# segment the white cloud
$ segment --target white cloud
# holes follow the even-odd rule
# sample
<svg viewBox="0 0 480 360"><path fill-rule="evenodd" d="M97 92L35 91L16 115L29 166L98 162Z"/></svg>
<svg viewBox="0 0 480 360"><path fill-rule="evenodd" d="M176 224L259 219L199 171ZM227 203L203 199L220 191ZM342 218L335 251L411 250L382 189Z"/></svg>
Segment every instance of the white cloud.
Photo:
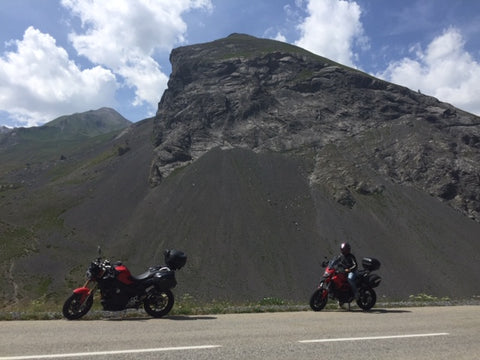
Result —
<svg viewBox="0 0 480 360"><path fill-rule="evenodd" d="M440 36L434 39L424 51L418 45L412 49L412 58L407 58L391 63L384 72L376 75L389 81L406 86L414 90L420 90L424 93L435 97L442 101L449 102L455 106L473 113L480 115L480 65L464 48L465 43L459 30L455 28L449 28Z"/></svg>
<svg viewBox="0 0 480 360"><path fill-rule="evenodd" d="M185 42L184 35L188 27L181 17L183 13L192 9L198 9L211 10L212 6L210 0L138 0L134 1L124 0L107 1L101 0L62 0L62 4L82 20L82 33L71 33L69 38L79 54L88 58L91 62L105 66L123 77L127 86L135 89L135 98L132 103L136 105L148 104L154 110L167 85L168 77L162 70L154 58L155 52L160 51L169 52L174 45Z"/></svg>
<svg viewBox="0 0 480 360"><path fill-rule="evenodd" d="M126 88L134 90L135 95L131 97L131 103L153 113L167 84L168 77L163 71L154 56L166 57L174 45L184 43L187 26L182 17L183 13L196 9L209 11L213 8L210 0L117 0L113 1L95 0L61 0L62 7L73 16L80 19L81 27L68 36L79 56L88 59L91 65L83 65L82 59L74 60L76 54L68 54L65 48L58 46L52 36L30 27L26 30L22 40L11 40L5 45L15 49L0 55L0 113L9 120L2 120L14 126L31 126L40 125L58 116L105 106L117 107L116 96L124 96ZM119 88L123 88L123 94L119 95Z"/></svg>
<svg viewBox="0 0 480 360"><path fill-rule="evenodd" d="M361 12L360 6L355 2L340 0L307 0L307 11L308 15L298 27L301 33L301 38L295 44L312 52L343 64L351 66L354 66L356 55L352 50L356 42L362 46L366 46L366 41L362 24L360 20Z"/></svg>
<svg viewBox="0 0 480 360"><path fill-rule="evenodd" d="M113 104L115 91L117 87L115 76L111 71L98 66L89 69L81 70L74 62L70 60L65 49L57 46L54 38L30 26L25 32L22 40L10 43L16 45L16 51L7 52L4 57L0 58L0 108L17 118L21 126L34 126L49 121L58 116L83 110L85 102L94 108Z"/></svg>
<svg viewBox="0 0 480 360"><path fill-rule="evenodd" d="M281 32L277 32L276 36L272 39L279 41L284 42L286 42L286 38Z"/></svg>

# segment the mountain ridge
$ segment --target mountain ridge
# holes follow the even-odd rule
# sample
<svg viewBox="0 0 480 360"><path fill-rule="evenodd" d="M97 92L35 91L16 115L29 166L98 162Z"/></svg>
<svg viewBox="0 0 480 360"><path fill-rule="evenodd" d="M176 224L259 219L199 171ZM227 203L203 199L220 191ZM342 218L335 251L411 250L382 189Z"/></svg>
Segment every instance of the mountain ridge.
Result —
<svg viewBox="0 0 480 360"><path fill-rule="evenodd" d="M111 108L104 107L96 110L91 110L84 112L59 117L41 126L43 127L59 129L63 136L68 137L84 136L91 137L125 128L132 124L115 110Z"/></svg>
<svg viewBox="0 0 480 360"><path fill-rule="evenodd" d="M109 134L117 132L130 126L131 122L126 119L113 109L109 108L101 108L96 110L90 110L85 112L62 116L55 119L41 126L25 128L12 128L4 133L0 133L0 160L5 169L22 167L26 164L37 164L44 161L51 161L55 155L57 160L66 156L72 151L77 151L81 147L96 138L109 136Z"/></svg>

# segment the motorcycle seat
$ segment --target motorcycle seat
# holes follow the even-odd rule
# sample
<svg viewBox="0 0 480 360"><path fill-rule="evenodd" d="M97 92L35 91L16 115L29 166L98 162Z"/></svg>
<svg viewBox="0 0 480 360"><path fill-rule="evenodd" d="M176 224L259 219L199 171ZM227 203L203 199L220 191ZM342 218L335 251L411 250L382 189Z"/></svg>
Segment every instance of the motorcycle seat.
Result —
<svg viewBox="0 0 480 360"><path fill-rule="evenodd" d="M135 281L141 281L146 279L150 277L154 273L149 270L147 270L147 271L139 275L135 276L132 275L132 279Z"/></svg>
<svg viewBox="0 0 480 360"><path fill-rule="evenodd" d="M136 276L132 276L132 279L135 281L141 281L147 279L151 277L157 272L164 270L164 269L169 270L168 268L164 267L151 267L145 272L141 274Z"/></svg>

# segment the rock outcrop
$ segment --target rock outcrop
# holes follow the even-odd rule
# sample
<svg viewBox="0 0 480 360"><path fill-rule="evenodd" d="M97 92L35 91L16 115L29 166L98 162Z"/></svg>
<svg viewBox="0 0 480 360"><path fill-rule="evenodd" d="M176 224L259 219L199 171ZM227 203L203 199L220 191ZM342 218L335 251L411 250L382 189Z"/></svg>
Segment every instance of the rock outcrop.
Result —
<svg viewBox="0 0 480 360"><path fill-rule="evenodd" d="M246 148L258 152L294 153L313 158L309 178L312 186L320 183L329 187L331 197L347 207L354 207L356 194L383 192L383 180L415 187L449 204L471 218L480 222L480 118L433 98L394 84L386 82L284 43L237 34L209 43L183 47L173 50L171 56L172 72L167 89L162 98L156 115L154 127L155 157L151 169L150 181L152 186L157 185L175 169L195 161L214 147L227 148Z"/></svg>

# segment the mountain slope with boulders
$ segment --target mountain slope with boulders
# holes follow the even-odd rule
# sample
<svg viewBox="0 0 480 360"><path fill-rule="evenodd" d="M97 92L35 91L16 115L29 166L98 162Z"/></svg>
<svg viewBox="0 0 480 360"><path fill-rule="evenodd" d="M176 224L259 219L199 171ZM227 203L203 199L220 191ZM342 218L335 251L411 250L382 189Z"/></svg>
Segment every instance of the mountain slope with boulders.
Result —
<svg viewBox="0 0 480 360"><path fill-rule="evenodd" d="M284 43L234 33L225 39L173 49L171 56L172 73L154 118L141 121L117 132L90 139L91 146L73 151L60 162L35 164L39 181L21 185L28 169L11 170L7 181L18 186L2 190L2 233L7 239L7 250L1 264L4 273L2 301L9 304L36 297L61 298L81 282L88 261L96 256L96 245L101 245L105 254L128 265L134 274L143 272L147 266L163 262L163 249L176 248L188 253L187 265L176 274L179 284L174 292L179 296L187 293L200 301L256 301L268 297L307 302L322 273L321 261L338 253L340 242L349 241L358 260L369 255L383 262L379 272L383 279L378 291L379 299L404 299L419 293L465 299L480 295L480 280L475 259L480 252L480 118L436 99L381 80ZM6 204L16 204L11 210L6 210Z"/></svg>
<svg viewBox="0 0 480 360"><path fill-rule="evenodd" d="M378 79L283 43L234 33L227 38L208 43L175 49L171 54L172 70L168 88L161 100L154 125L156 153L150 176L151 184L161 186L175 169L193 165L205 157L219 156L229 158L245 171L234 175L235 171L224 172L220 162L212 169L218 185L205 192L212 198L229 199L225 193L219 196L220 184L227 184L247 174L266 186L263 190L257 183L229 208L212 200L200 204L213 204L199 223L211 222L208 236L201 232L202 244L218 241L218 231L235 244L253 244L245 257L231 250L240 268L264 274L270 279L281 272L280 282L290 279L286 292L303 293L313 273L320 274L315 259L337 252L338 244L343 241L351 242L358 256L376 256L383 260L389 295L399 296L417 291L454 296L459 294L478 293L478 285L461 285L456 281L455 266L461 261L467 273L475 277L474 255L479 250L480 172L480 119L436 99ZM225 217L230 221L228 229L237 229L238 236L223 230ZM228 193L233 199L240 185L253 180L242 181ZM269 155L282 158L273 169ZM272 257L266 267L254 259ZM257 165L256 169L244 163L246 155ZM209 266L213 266L220 255L211 257ZM278 176L266 179L259 176L273 173ZM273 200L271 188L279 191ZM298 162L295 166L286 167L292 161ZM240 276L232 270L229 277Z"/></svg>

